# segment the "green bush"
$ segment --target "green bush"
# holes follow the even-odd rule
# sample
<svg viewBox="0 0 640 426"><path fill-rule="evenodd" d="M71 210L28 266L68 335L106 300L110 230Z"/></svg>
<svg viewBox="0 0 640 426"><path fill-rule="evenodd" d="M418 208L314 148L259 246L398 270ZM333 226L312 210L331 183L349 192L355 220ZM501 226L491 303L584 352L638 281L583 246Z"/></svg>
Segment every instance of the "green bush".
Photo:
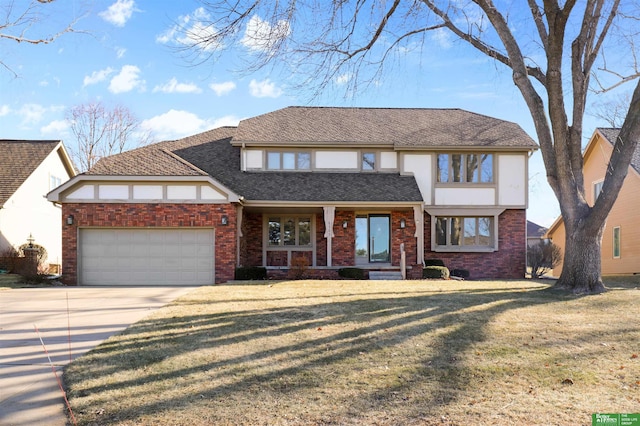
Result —
<svg viewBox="0 0 640 426"><path fill-rule="evenodd" d="M433 266L437 266L442 267L446 266L443 260L441 259L425 259L424 263L425 267Z"/></svg>
<svg viewBox="0 0 640 426"><path fill-rule="evenodd" d="M366 279L365 272L362 268L349 267L344 268L340 268L338 271L338 275L343 278L358 280L362 280Z"/></svg>
<svg viewBox="0 0 640 426"><path fill-rule="evenodd" d="M423 272L422 276L426 279L437 279L439 278L444 279L448 279L450 275L448 268L443 266L428 266L423 268Z"/></svg>
<svg viewBox="0 0 640 426"><path fill-rule="evenodd" d="M240 267L236 268L234 280L267 280L267 271L265 267L249 266L247 267Z"/></svg>
<svg viewBox="0 0 640 426"><path fill-rule="evenodd" d="M453 276L461 278L466 279L470 276L470 272L468 270L460 268L456 269L451 270L450 275Z"/></svg>

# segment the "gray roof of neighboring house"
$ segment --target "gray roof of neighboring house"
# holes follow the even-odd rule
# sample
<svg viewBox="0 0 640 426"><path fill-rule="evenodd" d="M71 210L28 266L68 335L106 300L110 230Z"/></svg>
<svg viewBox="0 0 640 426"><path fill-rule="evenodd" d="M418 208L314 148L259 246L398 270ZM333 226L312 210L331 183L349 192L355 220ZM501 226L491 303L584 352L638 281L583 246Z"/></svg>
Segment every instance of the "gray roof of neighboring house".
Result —
<svg viewBox="0 0 640 426"><path fill-rule="evenodd" d="M614 145L620 132L621 128L596 128L612 145ZM631 166L640 174L640 142L636 147L631 159Z"/></svg>
<svg viewBox="0 0 640 426"><path fill-rule="evenodd" d="M50 153L60 144L60 140L0 140L0 208L9 199L22 184L35 170Z"/></svg>
<svg viewBox="0 0 640 426"><path fill-rule="evenodd" d="M522 149L537 149L538 145L528 136L520 126L514 123L459 109L395 108L294 107L289 107L241 121L236 134L233 139L233 144L286 145L364 145L392 146L398 149L435 148L451 147L460 148L472 147Z"/></svg>
<svg viewBox="0 0 640 426"><path fill-rule="evenodd" d="M527 237L530 238L543 238L543 237L546 232L548 228L546 228L528 220L527 221Z"/></svg>

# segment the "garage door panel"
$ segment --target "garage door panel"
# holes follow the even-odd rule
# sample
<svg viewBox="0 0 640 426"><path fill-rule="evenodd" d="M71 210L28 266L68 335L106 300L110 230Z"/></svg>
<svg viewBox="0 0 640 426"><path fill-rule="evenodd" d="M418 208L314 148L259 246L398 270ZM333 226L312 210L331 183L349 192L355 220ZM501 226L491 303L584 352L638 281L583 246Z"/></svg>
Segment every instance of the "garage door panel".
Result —
<svg viewBox="0 0 640 426"><path fill-rule="evenodd" d="M214 280L214 229L146 229L81 229L79 244L80 282L85 285L197 285L212 284Z"/></svg>

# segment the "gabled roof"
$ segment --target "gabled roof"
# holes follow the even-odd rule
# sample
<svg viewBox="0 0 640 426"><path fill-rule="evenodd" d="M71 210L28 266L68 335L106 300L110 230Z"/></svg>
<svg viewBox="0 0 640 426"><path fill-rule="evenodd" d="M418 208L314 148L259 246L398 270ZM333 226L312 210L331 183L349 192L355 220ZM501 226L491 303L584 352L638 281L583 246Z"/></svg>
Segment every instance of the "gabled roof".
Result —
<svg viewBox="0 0 640 426"><path fill-rule="evenodd" d="M0 140L0 207L2 207L5 203L46 158L53 151L61 148L64 164L71 176L75 175L75 171L66 153L62 147L62 142L58 140Z"/></svg>
<svg viewBox="0 0 640 426"><path fill-rule="evenodd" d="M286 172L242 172L240 162L240 148L230 144L236 128L230 127L223 127L178 140L158 143L102 159L89 171L84 175L109 176L184 176L209 175L218 182L249 201L299 201L304 202L319 201L386 202L420 202L422 198L414 178L410 176L401 176L397 173L374 173L366 174L354 173Z"/></svg>
<svg viewBox="0 0 640 426"><path fill-rule="evenodd" d="M527 221L527 237L530 238L543 238L547 230L548 229L528 220Z"/></svg>
<svg viewBox="0 0 640 426"><path fill-rule="evenodd" d="M596 130L613 146L617 139L621 129L619 128L597 128ZM640 144L638 144L632 156L630 165L634 168L636 172L640 173Z"/></svg>
<svg viewBox="0 0 640 426"><path fill-rule="evenodd" d="M534 150L539 147L517 124L459 109L393 108L294 107L289 107L241 121L232 143L236 145L293 145L324 146L347 145L388 146L397 149L421 149L472 148L479 147L486 148L518 150Z"/></svg>

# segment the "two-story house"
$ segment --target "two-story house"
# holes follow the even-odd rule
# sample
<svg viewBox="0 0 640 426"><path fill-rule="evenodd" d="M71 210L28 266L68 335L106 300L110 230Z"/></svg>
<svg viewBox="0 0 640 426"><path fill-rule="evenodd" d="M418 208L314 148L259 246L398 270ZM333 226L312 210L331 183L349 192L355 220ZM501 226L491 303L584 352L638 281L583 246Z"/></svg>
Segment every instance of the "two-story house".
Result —
<svg viewBox="0 0 640 426"><path fill-rule="evenodd" d="M466 268L473 277L523 278L525 271L528 155L538 146L517 124L457 109L419 109L291 107L241 121L237 127L223 127L179 140L160 143L106 158L93 168L49 194L49 200L63 204L65 282L85 284L209 284L233 279L236 266L265 266L271 278L285 277L294 260L301 257L310 277L336 278L339 267L359 267L369 271L399 270L402 258L406 259L406 276L420 279L425 258L442 258L449 268Z"/></svg>
<svg viewBox="0 0 640 426"><path fill-rule="evenodd" d="M48 256L45 262L52 266L51 271L56 273L62 261L61 208L47 201L46 194L76 174L71 160L61 141L57 140L0 140L0 257L11 248L16 249L27 243L27 239L33 239L33 243L45 248Z"/></svg>
<svg viewBox="0 0 640 426"><path fill-rule="evenodd" d="M640 229L638 225L640 218L640 145L635 151L626 177L617 199L608 216L603 232L601 248L601 275L627 275L640 273ZM613 151L613 146L620 132L619 128L596 128L583 153L584 169L585 195L590 205L594 204L601 191L610 157ZM565 231L564 224L560 215L548 230L546 235L565 252ZM560 276L564 264L560 263L553 271L553 276Z"/></svg>

